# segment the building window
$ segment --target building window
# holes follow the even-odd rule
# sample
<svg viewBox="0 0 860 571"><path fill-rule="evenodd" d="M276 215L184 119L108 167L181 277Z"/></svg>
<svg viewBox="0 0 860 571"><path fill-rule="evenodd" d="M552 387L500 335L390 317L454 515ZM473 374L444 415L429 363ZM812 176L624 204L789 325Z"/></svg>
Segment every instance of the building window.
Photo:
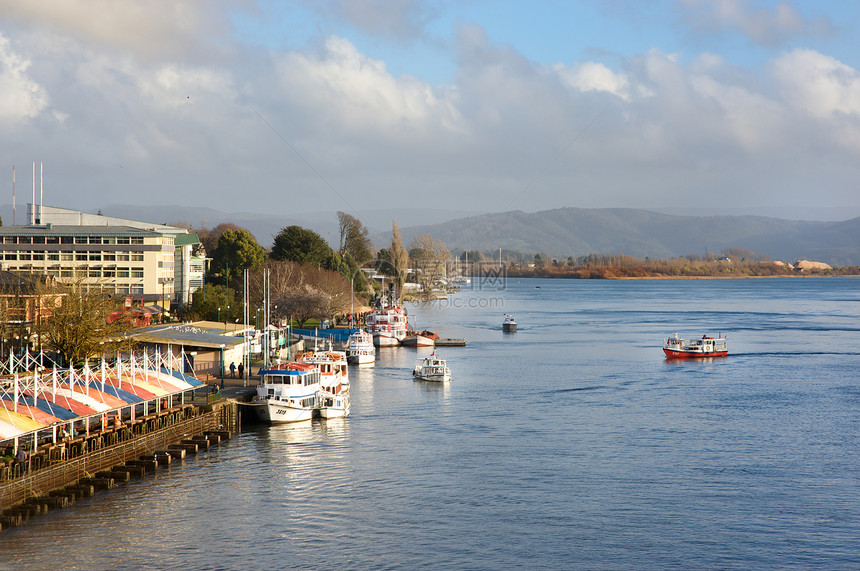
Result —
<svg viewBox="0 0 860 571"><path fill-rule="evenodd" d="M89 260L92 261L101 261L102 259L101 254L99 253L90 253L89 256Z"/></svg>
<svg viewBox="0 0 860 571"><path fill-rule="evenodd" d="M60 260L63 261L72 261L73 259L73 254L69 253L64 253L60 254Z"/></svg>
<svg viewBox="0 0 860 571"><path fill-rule="evenodd" d="M16 244L17 242L17 237L13 236L5 236L4 239L4 243L9 244Z"/></svg>
<svg viewBox="0 0 860 571"><path fill-rule="evenodd" d="M53 261L60 261L60 254L56 253L50 253L52 254L48 254L48 260Z"/></svg>
<svg viewBox="0 0 860 571"><path fill-rule="evenodd" d="M88 277L91 278L100 278L101 276L101 270L97 268L90 268L88 272Z"/></svg>
<svg viewBox="0 0 860 571"><path fill-rule="evenodd" d="M128 252L117 252L117 253L116 257L117 261L129 261L130 257Z"/></svg>
<svg viewBox="0 0 860 571"><path fill-rule="evenodd" d="M129 271L126 267L125 269L117 269L117 277L120 278L128 278L129 276Z"/></svg>
<svg viewBox="0 0 860 571"><path fill-rule="evenodd" d="M87 244L88 240L87 236L75 236L74 239L74 243L77 244Z"/></svg>
<svg viewBox="0 0 860 571"><path fill-rule="evenodd" d="M130 237L117 237L117 244L126 244L124 245L130 244Z"/></svg>
<svg viewBox="0 0 860 571"><path fill-rule="evenodd" d="M5 260L17 260L18 258L17 254L13 253L6 253L4 256Z"/></svg>
<svg viewBox="0 0 860 571"><path fill-rule="evenodd" d="M131 255L131 261L144 261L144 254L140 253L136 253Z"/></svg>
<svg viewBox="0 0 860 571"><path fill-rule="evenodd" d="M133 294L143 294L143 286L141 285L134 285L136 286L131 286L130 291Z"/></svg>
<svg viewBox="0 0 860 571"><path fill-rule="evenodd" d="M59 236L47 236L46 239L46 243L49 244L59 244L60 242Z"/></svg>
<svg viewBox="0 0 860 571"><path fill-rule="evenodd" d="M103 239L99 236L90 236L89 239L89 244L101 244Z"/></svg>
<svg viewBox="0 0 860 571"><path fill-rule="evenodd" d="M134 278L143 278L144 276L144 271L139 269L133 269L131 272L131 277Z"/></svg>
<svg viewBox="0 0 860 571"><path fill-rule="evenodd" d="M131 237L131 244L138 245L143 245L144 243L144 238L142 237Z"/></svg>
<svg viewBox="0 0 860 571"><path fill-rule="evenodd" d="M116 255L114 254L104 254L103 257L103 261L116 261Z"/></svg>
<svg viewBox="0 0 860 571"><path fill-rule="evenodd" d="M74 242L73 237L69 236L62 236L61 239L61 244L71 244Z"/></svg>
<svg viewBox="0 0 860 571"><path fill-rule="evenodd" d="M87 261L88 257L89 256L85 253L76 253L75 256L75 260L78 261Z"/></svg>

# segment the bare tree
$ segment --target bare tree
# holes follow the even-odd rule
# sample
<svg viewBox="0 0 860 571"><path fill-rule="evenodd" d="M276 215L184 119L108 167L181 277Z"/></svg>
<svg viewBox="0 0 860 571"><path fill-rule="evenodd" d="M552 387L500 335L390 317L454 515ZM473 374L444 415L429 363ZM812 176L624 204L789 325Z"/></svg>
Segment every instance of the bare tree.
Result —
<svg viewBox="0 0 860 571"><path fill-rule="evenodd" d="M396 294L398 303L402 298L402 288L405 281L409 263L409 257L407 252L402 245L402 238L398 227L395 220L393 221L392 238L391 244L389 251L391 266L391 274L393 278L396 289Z"/></svg>
<svg viewBox="0 0 860 571"><path fill-rule="evenodd" d="M409 255L417 281L421 284L425 297L430 296L433 288L444 275L445 265L450 258L450 252L446 245L440 240L434 239L431 235L423 234L413 238L409 251Z"/></svg>
<svg viewBox="0 0 860 571"><path fill-rule="evenodd" d="M120 303L92 284L84 284L82 278L75 281L53 286L46 284L40 294L52 307L52 315L42 321L38 329L43 344L59 353L67 363L75 363L103 353L112 353L127 346L128 341L126 337L132 326L126 319L117 318L122 309Z"/></svg>

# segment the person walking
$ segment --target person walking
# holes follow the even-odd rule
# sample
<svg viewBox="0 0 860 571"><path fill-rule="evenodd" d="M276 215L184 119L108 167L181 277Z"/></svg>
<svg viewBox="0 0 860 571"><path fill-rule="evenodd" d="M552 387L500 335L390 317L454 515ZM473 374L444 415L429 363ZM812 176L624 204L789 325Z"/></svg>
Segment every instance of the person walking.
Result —
<svg viewBox="0 0 860 571"><path fill-rule="evenodd" d="M236 366L234 362L231 362L230 367L230 374L231 378L235 378L235 372Z"/></svg>
<svg viewBox="0 0 860 571"><path fill-rule="evenodd" d="M244 378L244 364L242 363L241 362L238 366L239 379L240 378Z"/></svg>

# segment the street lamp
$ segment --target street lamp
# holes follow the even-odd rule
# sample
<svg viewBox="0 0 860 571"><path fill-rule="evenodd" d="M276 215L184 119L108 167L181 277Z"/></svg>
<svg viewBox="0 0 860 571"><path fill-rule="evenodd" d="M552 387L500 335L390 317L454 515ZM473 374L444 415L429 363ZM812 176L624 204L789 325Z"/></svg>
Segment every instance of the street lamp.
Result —
<svg viewBox="0 0 860 571"><path fill-rule="evenodd" d="M220 316L221 308L219 307L217 308L218 312L218 317L217 319L220 323Z"/></svg>

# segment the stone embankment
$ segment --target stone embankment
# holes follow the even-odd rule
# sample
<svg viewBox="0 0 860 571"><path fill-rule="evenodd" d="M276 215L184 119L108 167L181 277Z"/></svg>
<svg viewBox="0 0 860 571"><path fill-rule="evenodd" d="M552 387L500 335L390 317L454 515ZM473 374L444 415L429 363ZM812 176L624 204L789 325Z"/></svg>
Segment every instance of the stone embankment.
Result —
<svg viewBox="0 0 860 571"><path fill-rule="evenodd" d="M84 438L71 439L57 444L45 444L24 463L3 464L0 470L0 529L21 525L32 517L69 506L79 499L93 495L96 491L110 488L135 476L140 476L218 443L240 429L238 404L231 400L220 400L202 405L185 404L150 414L120 428L93 433Z"/></svg>

